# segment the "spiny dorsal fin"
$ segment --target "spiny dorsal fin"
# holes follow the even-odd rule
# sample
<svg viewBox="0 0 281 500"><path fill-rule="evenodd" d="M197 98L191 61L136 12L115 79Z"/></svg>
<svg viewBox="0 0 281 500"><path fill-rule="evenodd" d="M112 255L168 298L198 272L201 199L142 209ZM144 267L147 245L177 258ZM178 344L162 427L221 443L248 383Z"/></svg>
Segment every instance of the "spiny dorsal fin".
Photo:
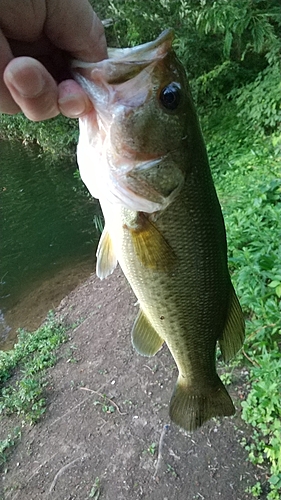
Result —
<svg viewBox="0 0 281 500"><path fill-rule="evenodd" d="M136 319L133 326L132 333L132 344L139 354L146 356L154 356L161 347L164 341L158 334L148 320L144 313L140 310Z"/></svg>
<svg viewBox="0 0 281 500"><path fill-rule="evenodd" d="M113 272L116 267L117 263L117 258L115 253L110 235L105 227L101 236L97 250L96 257L97 255L96 272L97 276L101 279L105 278Z"/></svg>
<svg viewBox="0 0 281 500"><path fill-rule="evenodd" d="M176 258L174 251L161 233L156 227L144 214L140 214L139 219L139 225L137 229L130 229L135 253L143 265L154 270L165 271L170 271L175 266Z"/></svg>
<svg viewBox="0 0 281 500"><path fill-rule="evenodd" d="M233 287L232 288L229 310L224 330L222 336L219 340L219 344L221 349L224 360L227 361L233 357L239 350L242 347L245 335L245 324L241 307Z"/></svg>

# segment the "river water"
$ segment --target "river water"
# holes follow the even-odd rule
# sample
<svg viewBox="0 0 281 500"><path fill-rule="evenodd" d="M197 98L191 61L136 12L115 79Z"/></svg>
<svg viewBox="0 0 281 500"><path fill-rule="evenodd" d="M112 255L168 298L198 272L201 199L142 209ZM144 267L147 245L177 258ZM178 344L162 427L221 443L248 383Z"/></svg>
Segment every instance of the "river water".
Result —
<svg viewBox="0 0 281 500"><path fill-rule="evenodd" d="M95 252L99 235L93 222L94 215L100 212L96 201L89 199L73 175L76 169L76 158L55 161L36 146L25 146L19 142L0 141L0 312L0 349L6 349L12 347L16 337L17 328L35 329L40 325L49 310L57 306L60 300L95 270Z"/></svg>

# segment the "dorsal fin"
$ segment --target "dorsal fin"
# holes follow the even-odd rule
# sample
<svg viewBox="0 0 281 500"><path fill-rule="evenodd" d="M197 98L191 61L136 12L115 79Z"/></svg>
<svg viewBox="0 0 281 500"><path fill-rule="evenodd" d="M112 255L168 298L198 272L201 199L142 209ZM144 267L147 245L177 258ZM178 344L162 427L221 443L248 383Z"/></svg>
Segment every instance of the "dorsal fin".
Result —
<svg viewBox="0 0 281 500"><path fill-rule="evenodd" d="M219 338L219 343L224 360L227 361L233 357L239 350L242 347L245 335L245 324L242 310L239 302L233 287L232 288L230 300L229 310L224 330L221 338Z"/></svg>

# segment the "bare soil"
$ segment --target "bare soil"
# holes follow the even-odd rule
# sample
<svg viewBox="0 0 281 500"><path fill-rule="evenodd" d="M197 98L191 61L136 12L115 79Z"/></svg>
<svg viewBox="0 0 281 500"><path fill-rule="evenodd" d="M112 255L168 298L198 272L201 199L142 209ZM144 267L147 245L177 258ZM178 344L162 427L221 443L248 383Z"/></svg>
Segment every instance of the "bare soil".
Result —
<svg viewBox="0 0 281 500"><path fill-rule="evenodd" d="M165 346L154 358L145 358L138 355L131 346L130 333L132 323L137 313L136 300L121 272L117 271L109 278L101 282L93 275L62 301L56 311L57 315L72 327L69 341L60 348L58 364L48 371L46 394L48 405L45 415L37 425L23 428L21 439L3 468L0 500L85 500L90 498L104 500L202 500L245 500L253 497L244 490L255 483L261 471L247 462L247 453L240 445L241 438L249 436L250 432L240 418L239 405L245 390L245 371L237 372L235 383L229 389L238 410L236 416L219 420L213 420L194 433L186 433L169 422L168 407L177 373L172 357ZM10 419L1 424L0 435L16 425L18 421Z"/></svg>

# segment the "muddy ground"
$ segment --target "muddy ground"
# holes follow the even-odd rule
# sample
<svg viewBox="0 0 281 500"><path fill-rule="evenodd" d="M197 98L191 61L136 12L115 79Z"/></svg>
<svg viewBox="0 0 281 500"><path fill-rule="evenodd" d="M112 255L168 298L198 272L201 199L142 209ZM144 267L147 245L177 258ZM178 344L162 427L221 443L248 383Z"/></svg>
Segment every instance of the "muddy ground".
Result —
<svg viewBox="0 0 281 500"><path fill-rule="evenodd" d="M57 309L57 315L72 327L69 341L60 348L58 364L49 370L46 391L48 406L45 415L37 425L23 428L21 440L2 469L0 500L86 500L90 498L104 500L194 500L245 500L253 497L244 490L254 484L263 470L254 468L247 460L247 452L239 445L242 438L248 439L251 432L240 419L239 405L245 394L245 370L238 371L234 383L229 390L238 410L235 417L211 421L194 433L187 433L172 425L168 416L169 400L178 374L172 358L165 346L154 358L143 358L133 351L130 340L130 330L137 311L136 300L120 271L115 271L114 275L101 282L93 275L63 300ZM1 423L0 435L9 425L12 429L18 421L10 419Z"/></svg>

